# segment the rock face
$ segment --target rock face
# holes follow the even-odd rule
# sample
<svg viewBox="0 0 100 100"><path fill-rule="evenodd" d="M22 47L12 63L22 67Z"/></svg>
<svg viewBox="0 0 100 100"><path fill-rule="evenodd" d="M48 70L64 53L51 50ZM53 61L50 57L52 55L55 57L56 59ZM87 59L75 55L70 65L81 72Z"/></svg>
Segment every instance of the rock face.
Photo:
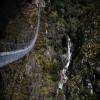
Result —
<svg viewBox="0 0 100 100"><path fill-rule="evenodd" d="M19 14L22 8L25 4L26 2L30 2L30 0L1 0L0 3L0 14L1 12L0 17L0 31L2 31L3 32L5 28L7 25L7 24L9 21L10 20L16 17L17 14L18 16L18 12ZM31 1L32 1L33 0L31 0ZM3 28L3 29L2 30L2 28ZM2 38L2 37L1 36L1 38Z"/></svg>
<svg viewBox="0 0 100 100"><path fill-rule="evenodd" d="M20 49L28 45L30 41L28 40L31 40L34 36L33 32L34 34L33 28L35 31L35 26L36 22L35 19L37 15L36 13L36 9L34 8L36 8L34 4L33 5L31 0L31 2L27 0L20 0L22 1L16 0L10 0L5 1L2 1L0 4L1 5L0 8L1 15L0 16L0 33L1 31L0 40L0 51L9 51L17 49Z"/></svg>
<svg viewBox="0 0 100 100"><path fill-rule="evenodd" d="M41 15L41 24L40 31L36 45L34 50L28 55L24 58L16 62L9 65L4 69L0 69L0 82L1 80L4 92L0 94L3 100L59 100L87 100L85 99L92 100L96 100L99 98L100 90L100 67L99 59L100 61L99 53L100 46L99 44L100 40L99 38L100 34L99 25L100 15L99 10L100 12L99 4L100 4L99 0L95 0L95 2L91 0L64 0L66 1L60 0L47 0L46 7L42 10ZM0 30L3 34L0 34L1 41L2 40L7 37L3 33L8 34L3 30L8 29L9 33L14 32L23 33L27 41L27 37L32 30L31 25L35 26L36 12L36 8L32 5L31 0L12 0L12 4L7 0L2 2L0 10L2 13L0 17L0 20L3 19L0 24ZM64 84L64 89L58 94L56 94L57 87L60 80L60 72L67 63L66 59L67 47L68 43L67 39L69 35L72 42L72 46L71 50L72 54L71 62L67 72L65 73L69 76L66 84ZM21 24L22 27L20 31L18 27L15 30L16 24L15 22L19 22L18 26ZM24 23L21 19L20 15L24 15ZM14 33L10 36L18 38ZM15 24L7 24L12 22ZM27 33L25 28L28 28ZM6 4L3 2L9 2ZM18 18L17 21L14 19ZM31 37L29 36L28 40ZM8 15L4 17L4 15ZM5 8L8 7L9 9ZM16 4L17 1L17 6ZM18 39L21 40L23 39ZM1 81L0 84L1 86Z"/></svg>

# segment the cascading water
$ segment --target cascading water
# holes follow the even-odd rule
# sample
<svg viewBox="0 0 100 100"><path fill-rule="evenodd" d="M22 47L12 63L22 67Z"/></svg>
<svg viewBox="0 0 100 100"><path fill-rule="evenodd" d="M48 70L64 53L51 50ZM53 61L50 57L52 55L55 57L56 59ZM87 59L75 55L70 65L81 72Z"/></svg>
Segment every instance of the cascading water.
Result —
<svg viewBox="0 0 100 100"><path fill-rule="evenodd" d="M71 56L72 54L71 49L72 45L71 40L68 36L68 47L66 48L68 48L66 60L67 60L67 63L61 71L60 74L60 80L58 84L57 94L60 92L58 91L63 89L63 85L67 82L68 78L68 76L66 74L67 71L71 61Z"/></svg>

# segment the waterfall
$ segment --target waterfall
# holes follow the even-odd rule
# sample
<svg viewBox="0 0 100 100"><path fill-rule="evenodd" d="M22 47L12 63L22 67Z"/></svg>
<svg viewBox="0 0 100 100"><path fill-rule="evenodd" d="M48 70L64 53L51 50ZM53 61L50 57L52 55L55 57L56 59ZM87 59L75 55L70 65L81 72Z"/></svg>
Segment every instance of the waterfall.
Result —
<svg viewBox="0 0 100 100"><path fill-rule="evenodd" d="M67 54L66 58L67 62L63 69L61 70L60 75L60 80L58 84L57 95L58 93L60 92L58 91L63 89L63 85L67 82L68 78L68 75L67 77L66 73L70 64L72 52L71 53L72 42L71 44L71 40L68 36L68 48L67 46L68 50L67 52L66 56Z"/></svg>

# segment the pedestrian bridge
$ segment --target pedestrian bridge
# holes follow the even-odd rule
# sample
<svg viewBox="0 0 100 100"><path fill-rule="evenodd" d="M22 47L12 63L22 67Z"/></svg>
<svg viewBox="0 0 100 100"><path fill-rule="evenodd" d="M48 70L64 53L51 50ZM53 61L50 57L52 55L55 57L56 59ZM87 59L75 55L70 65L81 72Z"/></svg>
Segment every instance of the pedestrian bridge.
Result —
<svg viewBox="0 0 100 100"><path fill-rule="evenodd" d="M2 68L6 65L11 63L21 58L31 51L33 48L37 39L39 30L40 22L40 9L39 7L38 12L37 23L36 32L34 38L30 41L29 45L24 47L24 48L17 50L6 52L0 52L0 68Z"/></svg>

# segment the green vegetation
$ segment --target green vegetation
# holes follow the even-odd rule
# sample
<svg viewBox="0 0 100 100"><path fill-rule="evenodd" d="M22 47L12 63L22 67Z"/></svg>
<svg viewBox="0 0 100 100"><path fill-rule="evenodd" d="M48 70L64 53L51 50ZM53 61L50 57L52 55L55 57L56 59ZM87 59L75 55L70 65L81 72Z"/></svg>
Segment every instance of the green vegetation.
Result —
<svg viewBox="0 0 100 100"><path fill-rule="evenodd" d="M34 49L31 53L24 58L18 61L8 65L5 69L0 70L0 74L1 73L4 80L4 92L2 96L6 100L62 100L66 97L66 100L97 100L100 96L100 62L99 64L100 58L99 56L100 52L100 43L99 45L100 39L99 40L100 32L99 26L100 14L99 12L100 10L99 6L100 2L99 0L92 1L94 0L47 0L47 4L45 9L41 11L41 22L39 35ZM8 24L7 29L8 29L8 33L14 33L10 36L13 37L18 38L20 32L22 32L26 31L24 27L27 27L29 31L28 31L30 34L30 27L31 25L36 26L32 24L36 19L36 9L29 4L29 6L25 6L22 11L21 13L24 17L15 20L17 23ZM70 72L69 78L67 82L64 86L64 90L59 93L57 96L56 92L58 83L60 78L59 74L61 69L64 67L65 63L61 57L67 49L67 41L66 37L69 35L73 43L73 49L77 50L75 52L74 50L71 67L69 69L69 74ZM88 83L92 83L92 93L90 88L88 88ZM65 36L65 40L61 39ZM13 21L12 19L11 22ZM11 31L13 30L14 32Z"/></svg>

